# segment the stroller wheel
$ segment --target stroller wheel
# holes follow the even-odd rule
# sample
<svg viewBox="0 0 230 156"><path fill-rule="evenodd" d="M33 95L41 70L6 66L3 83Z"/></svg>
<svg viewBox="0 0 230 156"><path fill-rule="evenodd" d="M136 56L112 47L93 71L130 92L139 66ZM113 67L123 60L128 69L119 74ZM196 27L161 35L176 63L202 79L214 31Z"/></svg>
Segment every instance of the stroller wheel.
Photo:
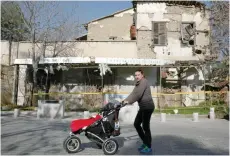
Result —
<svg viewBox="0 0 230 156"><path fill-rule="evenodd" d="M74 153L78 152L81 146L81 140L76 136L71 136L67 137L67 138L64 142L64 149L69 153Z"/></svg>
<svg viewBox="0 0 230 156"><path fill-rule="evenodd" d="M103 144L102 149L103 147L103 151L105 155L112 155L116 154L116 153L118 149L118 144L116 140L114 139L107 139Z"/></svg>

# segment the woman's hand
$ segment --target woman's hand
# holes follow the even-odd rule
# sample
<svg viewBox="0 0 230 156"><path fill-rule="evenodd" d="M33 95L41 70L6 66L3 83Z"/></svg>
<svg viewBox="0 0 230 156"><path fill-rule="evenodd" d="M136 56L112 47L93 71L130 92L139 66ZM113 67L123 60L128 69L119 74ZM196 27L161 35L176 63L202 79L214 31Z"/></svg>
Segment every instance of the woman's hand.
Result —
<svg viewBox="0 0 230 156"><path fill-rule="evenodd" d="M125 100L121 102L123 106L124 105L129 104L129 102Z"/></svg>

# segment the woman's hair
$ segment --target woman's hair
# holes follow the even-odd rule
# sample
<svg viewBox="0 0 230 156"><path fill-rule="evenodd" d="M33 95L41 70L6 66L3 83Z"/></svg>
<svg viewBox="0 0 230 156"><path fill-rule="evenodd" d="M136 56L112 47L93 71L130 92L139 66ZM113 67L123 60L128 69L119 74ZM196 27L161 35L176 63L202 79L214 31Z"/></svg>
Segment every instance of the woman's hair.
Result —
<svg viewBox="0 0 230 156"><path fill-rule="evenodd" d="M144 73L142 69L138 69L134 72L140 72L143 76L144 77L145 77Z"/></svg>

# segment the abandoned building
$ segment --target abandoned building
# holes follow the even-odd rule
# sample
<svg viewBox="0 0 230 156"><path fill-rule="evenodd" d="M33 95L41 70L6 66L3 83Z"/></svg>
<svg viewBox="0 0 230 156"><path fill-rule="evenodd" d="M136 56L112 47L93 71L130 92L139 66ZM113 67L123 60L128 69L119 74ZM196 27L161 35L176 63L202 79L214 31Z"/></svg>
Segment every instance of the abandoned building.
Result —
<svg viewBox="0 0 230 156"><path fill-rule="evenodd" d="M38 72L38 83L41 92L64 92L68 93L77 92L98 92L103 88L105 93L104 100L107 101L112 98L124 98L133 89L134 79L133 74L138 67L143 69L146 77L149 81L153 93L193 92L200 92L205 79L201 66L195 66L177 67L176 63L181 61L186 62L204 62L206 57L210 55L209 43L210 33L209 17L210 13L202 2L188 1L175 1L133 0L133 8L129 8L101 18L88 22L85 26L87 34L76 38L72 41L68 42L61 42L46 44L45 57L39 56L42 43L36 43L37 57L40 57ZM29 89L27 85L29 80L25 81L26 77L32 66L31 51L31 43L27 42L13 43L11 51L8 47L8 41L2 41L2 50L9 55L9 51L11 52L11 64L17 65L20 68L18 85L17 104L22 106L25 102L25 96ZM191 94L170 96L153 94L153 98L156 105L173 105L175 104L188 106L197 105L204 100L204 92L197 94ZM83 95L77 95L69 95L64 98L70 104L83 104ZM104 66L103 71L108 66L109 68L105 75L100 73L99 66ZM98 95L94 100L94 103L102 96ZM114 92L111 94L106 92ZM46 86L49 85L48 90Z"/></svg>

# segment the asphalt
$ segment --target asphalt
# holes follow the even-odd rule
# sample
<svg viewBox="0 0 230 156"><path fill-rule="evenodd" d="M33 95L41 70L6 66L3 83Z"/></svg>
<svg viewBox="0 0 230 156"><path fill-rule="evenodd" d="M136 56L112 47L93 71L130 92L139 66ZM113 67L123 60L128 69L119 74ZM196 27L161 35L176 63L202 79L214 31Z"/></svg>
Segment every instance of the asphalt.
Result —
<svg viewBox="0 0 230 156"><path fill-rule="evenodd" d="M159 117L154 115L151 121L152 143L153 155L229 155L229 121L225 120L218 120L220 119L213 120L202 118L198 122L194 122L189 118L167 118L166 122L160 122ZM1 154L4 155L68 155L63 147L63 142L69 133L69 124L72 119L68 118L60 120L39 119L29 116L25 116L17 118L13 118L12 115L1 115ZM119 150L116 155L140 155L136 148L141 144L141 142L132 124L121 123L121 135L115 138L119 144ZM96 145L88 140L84 135L79 135L82 142L82 150L75 155L103 155L103 150L98 149Z"/></svg>

